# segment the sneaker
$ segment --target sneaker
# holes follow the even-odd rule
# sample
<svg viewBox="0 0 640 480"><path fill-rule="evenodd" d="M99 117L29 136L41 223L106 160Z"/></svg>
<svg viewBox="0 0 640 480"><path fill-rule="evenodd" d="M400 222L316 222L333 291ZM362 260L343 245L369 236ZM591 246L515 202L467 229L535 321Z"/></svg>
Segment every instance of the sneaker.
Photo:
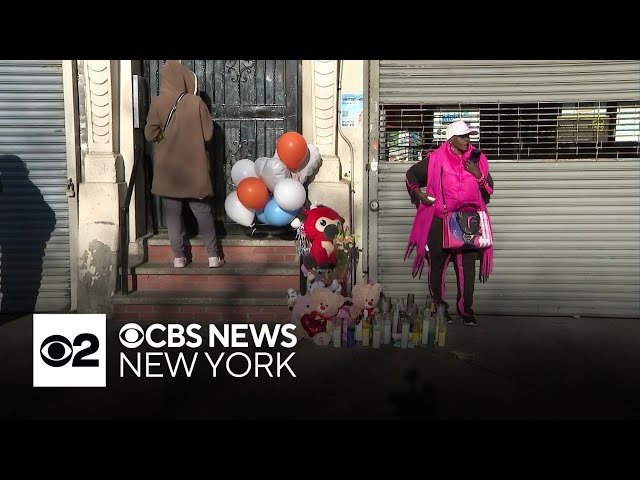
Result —
<svg viewBox="0 0 640 480"><path fill-rule="evenodd" d="M187 262L187 261L186 257L178 257L180 258L175 258L173 264L175 268L182 268L186 266Z"/></svg>
<svg viewBox="0 0 640 480"><path fill-rule="evenodd" d="M225 262L222 260L217 256L213 257L208 257L209 265L210 268L217 268L221 266Z"/></svg>
<svg viewBox="0 0 640 480"><path fill-rule="evenodd" d="M445 311L444 317L446 321L446 324L453 324L454 322L453 318L451 316L448 312Z"/></svg>
<svg viewBox="0 0 640 480"><path fill-rule="evenodd" d="M477 322L474 316L465 316L464 315L463 320L464 325L473 326L477 326Z"/></svg>

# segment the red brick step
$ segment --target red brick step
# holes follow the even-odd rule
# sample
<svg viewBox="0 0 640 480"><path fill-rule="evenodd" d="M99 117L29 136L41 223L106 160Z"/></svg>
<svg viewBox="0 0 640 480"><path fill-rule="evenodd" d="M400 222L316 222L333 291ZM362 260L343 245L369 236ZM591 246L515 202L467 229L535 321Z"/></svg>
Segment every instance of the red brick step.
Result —
<svg viewBox="0 0 640 480"><path fill-rule="evenodd" d="M222 247L220 254L229 262L255 262L264 263L299 264L295 242L291 240L263 239L255 239L244 237L226 237L220 242ZM167 234L161 234L150 238L147 242L148 262L172 264L174 257ZM190 240L191 247L190 254L193 262L203 262L207 261L208 256L201 237L198 236Z"/></svg>
<svg viewBox="0 0 640 480"><path fill-rule="evenodd" d="M191 263L183 268L177 268L161 263L150 263L146 262L131 268L130 283L130 289L139 291L158 290L204 291L223 291L247 294L251 292L272 291L282 291L285 295L288 288L300 289L300 271L298 265L279 265L269 264L235 263L229 262L218 268L209 268L207 263Z"/></svg>
<svg viewBox="0 0 640 480"><path fill-rule="evenodd" d="M192 292L188 293L175 291L142 292L138 291L125 296L118 294L113 297L114 311L114 319L118 321L145 322L203 322L228 322L241 321L254 322L263 321L282 322L290 319L290 312L286 304L286 292L275 291L254 293L249 298L241 295L231 295L221 292Z"/></svg>

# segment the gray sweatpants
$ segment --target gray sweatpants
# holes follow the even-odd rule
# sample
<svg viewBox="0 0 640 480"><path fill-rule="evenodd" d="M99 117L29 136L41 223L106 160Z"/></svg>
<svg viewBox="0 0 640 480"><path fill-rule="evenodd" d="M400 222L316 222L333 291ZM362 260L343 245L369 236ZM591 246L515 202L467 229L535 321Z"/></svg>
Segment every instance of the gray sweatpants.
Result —
<svg viewBox="0 0 640 480"><path fill-rule="evenodd" d="M182 214L183 200L163 197L163 203L165 216L171 248L176 258L185 257L184 246L186 231ZM189 199L188 204L197 221L199 233L203 238L209 257L214 257L218 256L217 242L213 214L210 204L202 201Z"/></svg>

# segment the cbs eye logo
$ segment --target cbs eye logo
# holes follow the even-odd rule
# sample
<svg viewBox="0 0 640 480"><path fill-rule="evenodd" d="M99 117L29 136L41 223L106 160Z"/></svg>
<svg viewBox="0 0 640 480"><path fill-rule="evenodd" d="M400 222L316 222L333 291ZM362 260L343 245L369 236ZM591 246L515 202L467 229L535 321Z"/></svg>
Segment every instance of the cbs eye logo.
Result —
<svg viewBox="0 0 640 480"><path fill-rule="evenodd" d="M128 348L136 348L140 346L145 339L145 334L142 328L138 325L134 323L128 323L122 327L119 333L120 340L122 345Z"/></svg>
<svg viewBox="0 0 640 480"><path fill-rule="evenodd" d="M82 333L74 338L73 344L65 337L61 335L52 335L46 338L41 344L40 355L43 361L48 365L52 367L61 367L67 365L73 357L72 367L99 367L99 359L90 358L84 358L97 352L99 347L99 339L95 335L88 333ZM74 354L73 347L82 347L85 342L89 342L89 345L79 350Z"/></svg>

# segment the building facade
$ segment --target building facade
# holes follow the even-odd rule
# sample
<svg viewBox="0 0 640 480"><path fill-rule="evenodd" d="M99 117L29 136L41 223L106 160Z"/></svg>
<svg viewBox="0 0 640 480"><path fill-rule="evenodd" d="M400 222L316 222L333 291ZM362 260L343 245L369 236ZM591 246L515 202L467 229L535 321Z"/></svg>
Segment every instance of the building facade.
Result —
<svg viewBox="0 0 640 480"><path fill-rule="evenodd" d="M634 61L356 61L182 60L197 75L201 94L210 107L217 123L213 149L217 192L230 190L230 168L237 159L272 155L278 135L288 130L298 130L322 153L322 166L308 188L309 199L331 204L347 219L360 247L354 281L379 281L393 298L415 293L417 299L426 297L426 280L411 278L411 263L402 259L416 208L408 200L403 173L427 151L442 142L446 123L462 117L481 131L473 140L488 156L497 188L490 205L496 238L495 269L488 283L476 286L477 314L640 316L640 62ZM68 61L0 61L0 171L3 187L0 213L2 310L112 312L119 296L121 264L145 260L163 228L162 208L149 191L152 152L142 136L146 109L160 82L162 60L76 60ZM235 229L218 207L217 220L229 237L247 234ZM456 296L453 268L448 272L447 297ZM242 248L280 248L280 244L263 241ZM128 233L126 260L120 254L124 227ZM131 195L127 217L123 216L129 184Z"/></svg>

